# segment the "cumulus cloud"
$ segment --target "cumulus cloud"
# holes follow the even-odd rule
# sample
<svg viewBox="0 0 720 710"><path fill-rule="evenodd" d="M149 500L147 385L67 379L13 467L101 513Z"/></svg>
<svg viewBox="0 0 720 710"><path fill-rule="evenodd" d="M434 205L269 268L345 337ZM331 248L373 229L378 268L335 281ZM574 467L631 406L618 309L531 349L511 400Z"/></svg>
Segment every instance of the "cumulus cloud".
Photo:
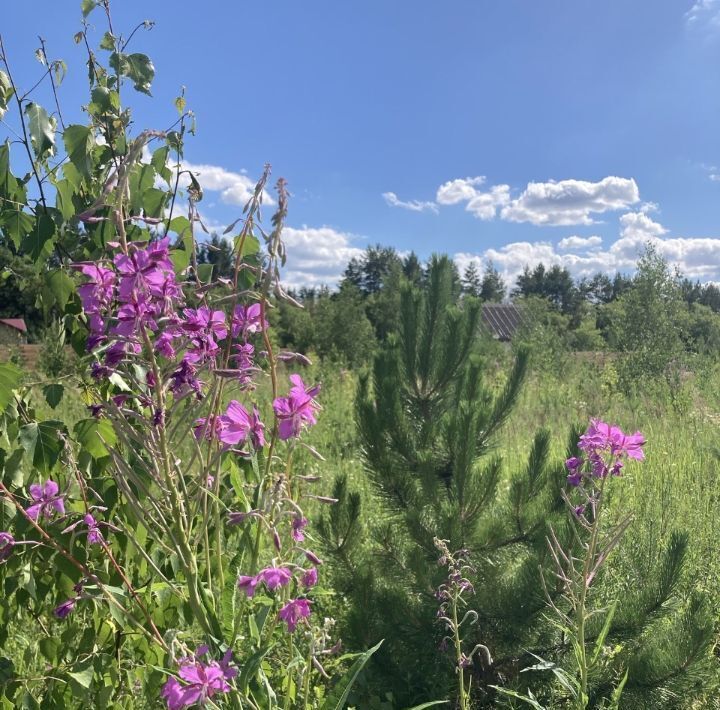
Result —
<svg viewBox="0 0 720 710"><path fill-rule="evenodd" d="M465 202L465 209L478 218L484 220L490 220L495 218L498 209L510 203L510 187L506 185L499 185L493 186L487 191L476 189L487 181L484 175L472 178L464 178L452 180L445 183L438 188L436 196L437 203L443 205L453 205Z"/></svg>
<svg viewBox="0 0 720 710"><path fill-rule="evenodd" d="M438 212L438 207L433 201L421 201L417 200L405 201L400 200L394 192L386 192L381 195L385 201L389 206L402 208L407 210L419 212L427 211L431 211L437 214Z"/></svg>
<svg viewBox="0 0 720 710"><path fill-rule="evenodd" d="M326 226L316 228L304 226L300 228L284 227L283 238L286 244L288 256L286 266L281 276L283 284L291 288L310 287L322 285L335 286L340 279L351 258L361 256L364 250L351 244L357 237L349 233L341 232Z"/></svg>
<svg viewBox="0 0 720 710"><path fill-rule="evenodd" d="M690 28L720 28L720 0L696 0L692 6L685 15L686 24Z"/></svg>
<svg viewBox="0 0 720 710"><path fill-rule="evenodd" d="M394 193L385 193L384 197L389 204L419 211L432 207L464 204L466 210L481 220L492 220L498 216L505 221L557 226L578 225L589 225L595 223L595 216L608 212L626 209L637 204L640 199L638 186L634 179L615 176L608 176L596 182L574 179L528 183L517 197L511 197L511 188L508 184L488 185L486 176L475 176L450 180L442 184L437 190L435 203L399 201Z"/></svg>
<svg viewBox="0 0 720 710"><path fill-rule="evenodd" d="M601 249L602 238L595 236L586 238L575 236L567 237L559 241L557 247L548 241L526 242L514 242L497 249L492 248L476 254L465 252L455 254L454 258L460 269L473 260L485 263L491 259L509 286L513 286L525 267L534 268L539 262L548 267L555 265L567 268L575 278L589 277L598 272L611 273L619 272L628 273L634 271L638 257L648 242L653 243L659 252L670 264L677 265L682 273L693 280L710 281L720 279L720 239L705 237L666 237L667 229L646 215L649 207L643 206L645 211L630 212L622 215L619 220L620 236L606 249Z"/></svg>
<svg viewBox="0 0 720 710"><path fill-rule="evenodd" d="M582 237L576 235L564 238L558 243L558 248L563 251L574 251L582 249L587 249L597 247L602 244L602 238L598 236Z"/></svg>
<svg viewBox="0 0 720 710"><path fill-rule="evenodd" d="M244 206L253 194L255 185L255 181L243 173L230 171L220 166L205 164L195 164L184 161L181 165L182 170L191 172L197 179L204 191L219 192L221 202L230 205ZM186 189L190 183L190 178L185 172L180 175L180 187ZM275 204L273 198L265 191L263 197L263 203L267 205Z"/></svg>
<svg viewBox="0 0 720 710"><path fill-rule="evenodd" d="M446 182L438 188L436 198L437 202L442 205L451 205L470 200L477 195L476 187L482 185L486 180L486 176L479 176L456 179Z"/></svg>
<svg viewBox="0 0 720 710"><path fill-rule="evenodd" d="M501 214L503 219L514 222L529 222L536 225L572 225L579 224L588 225L594 222L592 215L626 208L640 200L639 191L635 180L613 176L608 176L597 182L570 179L561 181L531 182L519 197L502 209Z"/></svg>

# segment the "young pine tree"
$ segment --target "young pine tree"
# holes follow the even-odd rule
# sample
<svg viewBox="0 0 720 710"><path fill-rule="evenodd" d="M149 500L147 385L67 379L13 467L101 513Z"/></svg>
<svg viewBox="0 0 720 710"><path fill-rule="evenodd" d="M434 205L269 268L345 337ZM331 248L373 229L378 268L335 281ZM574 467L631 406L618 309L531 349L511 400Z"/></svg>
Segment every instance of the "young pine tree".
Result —
<svg viewBox="0 0 720 710"><path fill-rule="evenodd" d="M548 466L549 435L541 431L534 440L527 465L504 486L501 459L492 452L493 437L512 410L525 375L528 357L521 351L499 392L483 381L483 367L472 351L478 337L480 306L478 300L466 296L459 307L452 265L446 257L431 259L424 292L405 283L400 298L399 334L389 337L375 358L372 374L361 378L355 407L367 473L375 494L370 511L364 515L358 494L348 491L345 479L337 482L336 496L340 501L321 525L321 534L335 559L335 580L350 603L345 620L345 638L353 647L367 647L373 640L386 639L369 676L378 693L391 690L397 707L451 695L456 671L448 655L438 649L445 633L437 621L438 602L434 593L444 580L433 538L446 540L450 550L468 549L475 573L471 580L476 592L471 605L479 613L478 624L463 626L469 650L481 642L489 651L475 655L469 674L478 702L492 692L487 687L513 671L521 641L530 638L531 623L545 607L537 570L546 555L545 522L563 514L559 491L564 476L561 466Z"/></svg>

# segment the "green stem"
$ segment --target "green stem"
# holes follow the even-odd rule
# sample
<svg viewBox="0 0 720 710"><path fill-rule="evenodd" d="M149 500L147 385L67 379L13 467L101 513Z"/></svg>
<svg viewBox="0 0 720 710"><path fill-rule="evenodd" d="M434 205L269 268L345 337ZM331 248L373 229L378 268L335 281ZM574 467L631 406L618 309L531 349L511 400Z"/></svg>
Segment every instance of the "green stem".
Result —
<svg viewBox="0 0 720 710"><path fill-rule="evenodd" d="M464 679L464 669L462 663L462 649L458 623L457 606L457 597L453 595L452 608L452 616L457 667L459 676L459 702L460 710L467 710L468 706L468 701L465 688Z"/></svg>
<svg viewBox="0 0 720 710"><path fill-rule="evenodd" d="M606 478L602 478L595 508L595 513L591 533L591 538L587 548L583 569L580 594L576 611L577 641L578 663L580 675L580 686L577 701L577 710L585 710L588 698L588 674L589 670L587 662L585 631L587 596L589 586L588 579L595 559L600 527L599 523L602 509L602 495Z"/></svg>

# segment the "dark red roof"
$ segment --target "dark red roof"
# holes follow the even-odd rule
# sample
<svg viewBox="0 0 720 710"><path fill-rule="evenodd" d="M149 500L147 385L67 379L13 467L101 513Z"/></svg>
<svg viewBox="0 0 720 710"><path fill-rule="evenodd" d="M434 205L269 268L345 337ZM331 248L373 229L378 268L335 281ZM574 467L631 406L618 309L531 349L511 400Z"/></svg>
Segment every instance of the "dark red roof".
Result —
<svg viewBox="0 0 720 710"><path fill-rule="evenodd" d="M3 324L25 333L27 332L26 324L23 319L10 319L0 318L0 324Z"/></svg>

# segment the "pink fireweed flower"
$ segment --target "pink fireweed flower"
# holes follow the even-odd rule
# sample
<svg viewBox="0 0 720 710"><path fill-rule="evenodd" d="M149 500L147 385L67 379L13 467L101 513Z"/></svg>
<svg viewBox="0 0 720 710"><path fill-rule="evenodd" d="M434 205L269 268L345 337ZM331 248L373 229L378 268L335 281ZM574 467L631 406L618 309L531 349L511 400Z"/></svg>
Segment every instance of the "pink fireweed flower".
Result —
<svg viewBox="0 0 720 710"><path fill-rule="evenodd" d="M300 582L303 587L307 588L312 587L316 585L318 580L318 573L317 568L313 567L305 572L301 577Z"/></svg>
<svg viewBox="0 0 720 710"><path fill-rule="evenodd" d="M103 541L103 537L98 523L91 513L86 513L82 519L65 528L62 532L64 534L75 530L81 523L88 527L87 528L86 532L88 541L91 544L101 544ZM104 525L109 526L105 522Z"/></svg>
<svg viewBox="0 0 720 710"><path fill-rule="evenodd" d="M646 441L643 435L638 431L631 435L623 433L619 427L598 420L593 418L585 434L580 437L579 448L586 452L597 451L608 451L615 456L625 455L636 460L644 460L644 453L642 449Z"/></svg>
<svg viewBox="0 0 720 710"><path fill-rule="evenodd" d="M264 425L261 421L259 416L259 412L256 406L253 407L253 412L250 418L250 437L252 445L256 449L260 449L265 446Z"/></svg>
<svg viewBox="0 0 720 710"><path fill-rule="evenodd" d="M259 579L261 579L269 590L273 591L280 587L287 586L290 582L292 578L292 574L290 569L283 567L271 567L263 570L257 575Z"/></svg>
<svg viewBox="0 0 720 710"><path fill-rule="evenodd" d="M615 425L608 424L594 418L590 423L587 430L580 438L578 446L585 455L585 460L578 457L571 457L566 462L566 467L569 472L567 479L569 484L577 487L582 483L583 475L603 479L609 475L620 476L624 467L623 458L630 458L640 461L644 460L644 453L642 447L647 442L640 432L630 435L623 433L621 429ZM584 466L587 473L583 474Z"/></svg>
<svg viewBox="0 0 720 710"><path fill-rule="evenodd" d="M214 438L218 438L224 426L220 416L211 416L209 422L207 418L198 418L193 426L194 435L196 439L204 438L207 440L211 440Z"/></svg>
<svg viewBox="0 0 720 710"><path fill-rule="evenodd" d="M230 445L235 445L243 443L248 439L252 425L251 419L249 413L241 403L236 400L232 400L229 404L225 414L220 416L221 428L218 434L219 440L225 444Z"/></svg>
<svg viewBox="0 0 720 710"><path fill-rule="evenodd" d="M298 514L293 518L291 526L291 534L293 539L298 542L301 542L305 540L305 536L303 530L308 524L308 519Z"/></svg>
<svg viewBox="0 0 720 710"><path fill-rule="evenodd" d="M61 514L65 513L64 501L63 496L59 494L59 486L55 481L48 479L43 485L37 484L33 484L29 487L29 491L34 504L26 509L26 513L32 520L37 521L40 516L51 518L54 511Z"/></svg>
<svg viewBox="0 0 720 710"><path fill-rule="evenodd" d="M225 414L220 416L221 428L217 435L219 440L225 444L231 446L243 443L249 439L255 448L261 448L265 445L264 426L260 420L257 408L253 408L252 416L238 400L232 400L229 404Z"/></svg>
<svg viewBox="0 0 720 710"><path fill-rule="evenodd" d="M15 545L15 539L9 532L0 532L0 562L7 560L10 556Z"/></svg>
<svg viewBox="0 0 720 710"><path fill-rule="evenodd" d="M80 270L82 274L88 277L88 281L78 287L77 291L82 303L83 309L87 315L101 313L107 309L114 299L116 280L115 272L95 264L76 265Z"/></svg>
<svg viewBox="0 0 720 710"><path fill-rule="evenodd" d="M288 631L292 633L296 628L298 623L303 619L309 617L311 612L310 605L310 601L306 599L295 599L287 602L280 610L278 614L279 618L287 624Z"/></svg>
<svg viewBox="0 0 720 710"><path fill-rule="evenodd" d="M245 592L245 593L248 598L252 598L255 594L256 588L260 581L259 577L255 576L240 575L238 578L237 583L238 588Z"/></svg>
<svg viewBox="0 0 720 710"><path fill-rule="evenodd" d="M203 707L206 701L217 694L230 692L231 687L227 681L237 676L237 670L229 665L233 653L228 651L220 662L214 661L203 663L197 659L197 655L205 655L208 648L204 646L199 648L195 658L183 659L180 663L178 674L185 684L180 683L177 678L172 677L164 685L161 694L166 701L170 710L175 710L196 705Z"/></svg>
<svg viewBox="0 0 720 710"><path fill-rule="evenodd" d="M193 338L201 339L206 338L219 341L224 340L227 336L227 329L225 313L220 310L212 311L209 307L204 306L197 309L192 309L188 308L184 309L185 320L180 323L182 330Z"/></svg>
<svg viewBox="0 0 720 710"><path fill-rule="evenodd" d="M280 439L285 440L299 436L302 425L316 425L315 412L320 408L314 399L320 389L319 385L307 389L299 375L295 374L289 377L293 385L288 396L276 398L273 403L273 409L279 421L278 433Z"/></svg>
<svg viewBox="0 0 720 710"><path fill-rule="evenodd" d="M232 319L232 335L234 338L241 336L245 339L249 336L269 327L268 321L262 319L260 303L256 303L248 306L239 305L235 307Z"/></svg>
<svg viewBox="0 0 720 710"><path fill-rule="evenodd" d="M53 614L60 619L65 619L74 609L76 604L79 597L76 597L69 599L62 603L53 610Z"/></svg>

